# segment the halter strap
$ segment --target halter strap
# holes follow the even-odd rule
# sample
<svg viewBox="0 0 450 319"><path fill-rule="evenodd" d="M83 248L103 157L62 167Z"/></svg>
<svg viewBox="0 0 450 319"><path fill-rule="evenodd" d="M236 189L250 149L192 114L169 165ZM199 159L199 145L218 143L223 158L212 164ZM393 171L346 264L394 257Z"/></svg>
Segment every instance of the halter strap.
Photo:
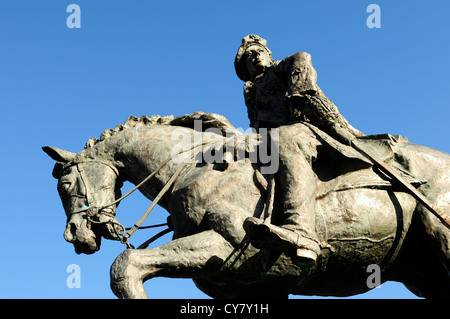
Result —
<svg viewBox="0 0 450 319"><path fill-rule="evenodd" d="M105 161L96 160L92 159L94 160L88 160L82 161L74 160L67 163L63 165L63 167L62 171L63 171L68 168L75 165L80 164L86 163L90 163L94 162L95 163L99 163L107 166L111 168L117 176L119 176L119 172L116 167L109 163Z"/></svg>
<svg viewBox="0 0 450 319"><path fill-rule="evenodd" d="M97 162L108 166L113 169L117 176L119 176L118 170L113 166L106 162L96 160L82 161L72 161L64 165L63 169L76 165L86 189L86 195L87 205L76 212L71 212L71 215L81 213L86 211L89 219L89 211L96 208L100 211L105 208L116 204L128 196L143 185L147 181L154 176L166 165L174 158L170 156L153 172L126 194L109 204L99 207L91 206L90 202L88 197L90 193L84 175L84 171L80 165L89 162ZM151 204L139 221L138 221L130 228L126 234L118 234L122 243L126 244L128 248L135 248L129 243L129 239L141 225L162 197L170 188L183 171L188 165L188 163L181 163L177 169L152 202ZM209 142L205 143L203 142L193 146L187 151L191 151L199 146L203 149L214 142ZM119 226L124 230L126 229L117 221L113 223L120 225ZM194 151L194 155L190 157L191 161L197 155ZM170 229L162 232L159 234L163 234L170 231ZM112 222L114 216L110 216L113 217L107 222ZM185 150L179 154L186 152ZM149 244L149 241L144 244Z"/></svg>
<svg viewBox="0 0 450 319"><path fill-rule="evenodd" d="M119 176L119 172L115 167L108 163L103 161L94 160L90 161L73 161L69 162L63 166L63 170L69 168L67 167L76 166L77 170L79 173L82 182L85 188L87 205L84 206L80 209L76 211L70 212L70 216L72 215L81 213L97 208L100 210L104 208L108 207L118 202L117 200L110 204L106 205L100 207L92 206L91 202L94 198L93 197L94 192L91 192L89 184L85 175L85 171L81 164L94 162L99 163L105 165L109 167L113 170L117 177Z"/></svg>

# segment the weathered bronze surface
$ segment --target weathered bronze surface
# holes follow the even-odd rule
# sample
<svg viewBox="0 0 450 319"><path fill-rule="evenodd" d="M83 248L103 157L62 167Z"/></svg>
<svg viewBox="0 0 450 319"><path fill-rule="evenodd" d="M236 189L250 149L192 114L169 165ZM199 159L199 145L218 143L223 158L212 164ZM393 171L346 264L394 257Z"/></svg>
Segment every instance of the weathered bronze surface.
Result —
<svg viewBox="0 0 450 319"><path fill-rule="evenodd" d="M244 93L250 125L258 131L262 129L274 128L284 125L292 125L299 122L310 123L342 142L351 146L399 184L402 188L442 221L446 226L450 228L450 217L436 206L405 179L357 139L365 135L352 127L342 115L332 101L326 97L317 84L317 74L312 64L311 55L305 52L299 52L279 61L274 61L266 40L256 35L252 34L243 38L235 59L235 70L239 78L245 82ZM314 174L310 169L316 160L317 150L314 142L306 144L307 138L298 134L292 129L281 135L279 155L280 166L276 176L280 185L277 197L283 204L281 221L279 226L269 223L265 223L255 218L248 218L244 224L244 228L255 246L273 249L280 249L285 252L296 250L294 255L313 264L320 253L318 236L316 232L315 199L317 185ZM300 139L303 143L299 144Z"/></svg>
<svg viewBox="0 0 450 319"><path fill-rule="evenodd" d="M393 280L402 282L414 293L427 297L448 297L449 231L439 220L425 209L348 145L340 143L308 122L279 127L280 141L292 135L301 136L300 144L313 145L317 153L311 169L316 179L315 204L316 230L321 248L316 263L310 267L279 251L253 247L243 227L245 218L264 215L267 194L267 180L258 172L259 164L249 162L250 146L246 146L247 156L227 163L190 162L159 202L171 215L174 231L174 240L162 246L149 249L127 249L119 255L111 268L111 287L119 298L146 298L143 281L159 276L193 278L199 288L212 297L280 297L292 294L345 296L369 291L366 281L368 264L378 264L382 270L382 281ZM194 135L206 142L223 136L209 132L200 133L192 129L193 119L202 119L206 127L216 126L223 130L232 128L228 121L216 115L196 113L175 119L169 117L131 118L113 130L106 130L100 141L90 139L85 149L77 154L51 147L43 148L57 162L53 172L58 181L58 189L68 218L65 239L74 244L77 253L95 253L100 247L101 237L119 239L120 225L115 218L115 205L104 207L120 196L120 187L125 179L137 185L171 157L179 141L172 136L181 129L194 140ZM385 135L361 140L413 184L445 212L449 212L450 156L437 150L410 143L403 139ZM181 164L171 160L139 189L148 199L154 199ZM279 224L283 206L275 197L270 223ZM236 132L235 139L244 138ZM276 194L280 183L275 183ZM280 154L284 146L280 144Z"/></svg>
<svg viewBox="0 0 450 319"><path fill-rule="evenodd" d="M178 117L131 117L122 125L104 132L100 138L89 140L84 150L77 154L51 147L42 148L56 163L53 172L67 217L65 239L74 245L76 252L90 254L99 250L101 238L119 240L129 247L117 257L111 268L111 288L119 298L146 298L143 281L159 276L191 278L204 293L216 298L259 297L285 297L289 294L344 296L362 293L372 288L367 282L369 269L375 264L381 271L380 281L400 281L416 295L431 298L450 298L450 229L450 155L427 147L410 143L406 138L385 134L368 136L351 126L317 84L317 75L308 53L300 52L275 62L265 40L255 34L243 38L235 59L235 71L244 83L244 96L253 133L242 135L224 116L200 112ZM173 240L159 247L144 250L148 241L134 250L129 239L157 203L170 213L169 223L174 232ZM124 181L129 181L153 203L128 233L115 217L117 204L122 199L120 189Z"/></svg>

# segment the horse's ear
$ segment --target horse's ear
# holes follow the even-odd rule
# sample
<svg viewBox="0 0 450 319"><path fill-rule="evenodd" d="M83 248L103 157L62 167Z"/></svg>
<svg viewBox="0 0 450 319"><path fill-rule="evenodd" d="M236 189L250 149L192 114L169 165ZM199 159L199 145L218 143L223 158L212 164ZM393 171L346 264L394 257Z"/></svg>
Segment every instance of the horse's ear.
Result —
<svg viewBox="0 0 450 319"><path fill-rule="evenodd" d="M43 148L42 146L43 151L49 155L52 159L58 162L61 162L66 163L71 161L75 158L76 154L71 152L48 146L44 146Z"/></svg>

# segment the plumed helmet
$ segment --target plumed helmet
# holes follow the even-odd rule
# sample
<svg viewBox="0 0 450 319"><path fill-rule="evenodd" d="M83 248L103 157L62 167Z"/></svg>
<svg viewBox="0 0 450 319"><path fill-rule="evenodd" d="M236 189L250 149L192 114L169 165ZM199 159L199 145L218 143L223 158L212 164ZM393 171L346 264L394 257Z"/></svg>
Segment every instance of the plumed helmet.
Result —
<svg viewBox="0 0 450 319"><path fill-rule="evenodd" d="M247 68L245 64L245 54L247 49L251 46L257 45L263 48L267 53L272 60L272 52L268 49L266 40L254 34L250 34L242 39L242 43L238 50L236 55L234 64L236 73L241 80L245 82L250 80L250 76L248 72Z"/></svg>

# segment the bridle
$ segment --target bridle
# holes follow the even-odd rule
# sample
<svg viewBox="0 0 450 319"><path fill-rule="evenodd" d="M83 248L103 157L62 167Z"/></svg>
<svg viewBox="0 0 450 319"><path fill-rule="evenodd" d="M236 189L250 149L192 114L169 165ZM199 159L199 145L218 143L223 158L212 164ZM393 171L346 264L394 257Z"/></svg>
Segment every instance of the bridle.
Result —
<svg viewBox="0 0 450 319"><path fill-rule="evenodd" d="M116 167L107 162L96 160L78 161L74 160L67 163L63 166L62 173L67 167L75 166L80 175L80 178L85 188L85 193L86 205L80 209L69 213L68 220L72 215L85 213L88 221L94 224L111 224L113 230L118 238L120 238L120 242L124 244L129 248L135 249L129 242L129 238L134 234L136 230L164 226L168 226L168 228L162 231L139 246L138 249L146 248L152 242L167 233L173 230L170 220L164 224L153 225L144 227L141 227L142 224L159 201L170 188L186 167L190 163L186 161L180 164L179 166L152 202L141 218L130 228L126 228L116 219L114 214L102 210L108 207L117 204L130 195L154 176L172 160L174 156L170 156L152 173L124 195L110 203L99 207L92 204L89 199L89 195L93 200L95 192L91 192L82 164L96 162L107 166L113 170L117 177L119 177L119 173ZM203 143L192 146L190 149L179 153L178 155L192 150L200 146L203 149L214 142ZM100 221L100 215L105 215L110 218L106 221ZM194 153L190 158L191 160L198 154ZM126 229L129 232L125 233ZM95 220L96 217L99 221Z"/></svg>
<svg viewBox="0 0 450 319"><path fill-rule="evenodd" d="M146 182L154 176L172 159L170 158L165 161L152 173L127 193L119 198L105 205L97 206L92 203L96 192L92 190L86 177L83 165L87 163L99 163L107 166L113 170L117 177L119 177L118 169L106 162L96 160L78 161L73 161L66 163L63 167L63 171L67 168L75 166L80 176L80 178L84 186L86 195L84 197L86 201L86 205L79 209L68 214L68 221L74 214L86 214L86 219L93 224L111 224L116 236L120 238L120 242L124 244L129 248L134 248L134 246L129 243L129 239L134 232L138 229L153 228L163 226L168 226L168 228L155 236L155 240L165 234L172 230L171 223L169 223L140 227L142 223L162 196L168 189L186 166L186 164L181 164L175 173L168 182L166 184L152 203L149 208L141 219L130 228L126 228L115 218L115 214L103 210L106 208L117 204L137 190ZM110 218L105 221L100 221L100 215L105 215ZM146 248L142 245L137 248ZM80 195L71 195L74 196L80 197ZM151 242L146 242L147 246ZM129 232L125 233L126 229Z"/></svg>
<svg viewBox="0 0 450 319"><path fill-rule="evenodd" d="M94 205L92 201L94 200L96 192L92 190L88 182L86 177L84 168L84 164L93 162L102 164L107 166L113 170L117 177L119 177L119 173L117 169L113 166L108 163L102 161L94 160L90 160L88 161L73 161L66 163L63 167L62 172L67 168L75 166L79 174L80 178L85 190L85 194L84 198L86 203L83 207L75 211L71 211L68 215L68 220L70 220L71 216L85 213L87 221L93 224L111 224L112 228L115 232L118 238L122 238L125 230L125 227L116 220L114 214L102 210L105 208L111 206L115 203L117 203L120 201L115 201L112 203L106 205L98 206ZM106 221L100 221L100 215L105 215L110 218ZM80 195L70 195L73 196L80 197Z"/></svg>

